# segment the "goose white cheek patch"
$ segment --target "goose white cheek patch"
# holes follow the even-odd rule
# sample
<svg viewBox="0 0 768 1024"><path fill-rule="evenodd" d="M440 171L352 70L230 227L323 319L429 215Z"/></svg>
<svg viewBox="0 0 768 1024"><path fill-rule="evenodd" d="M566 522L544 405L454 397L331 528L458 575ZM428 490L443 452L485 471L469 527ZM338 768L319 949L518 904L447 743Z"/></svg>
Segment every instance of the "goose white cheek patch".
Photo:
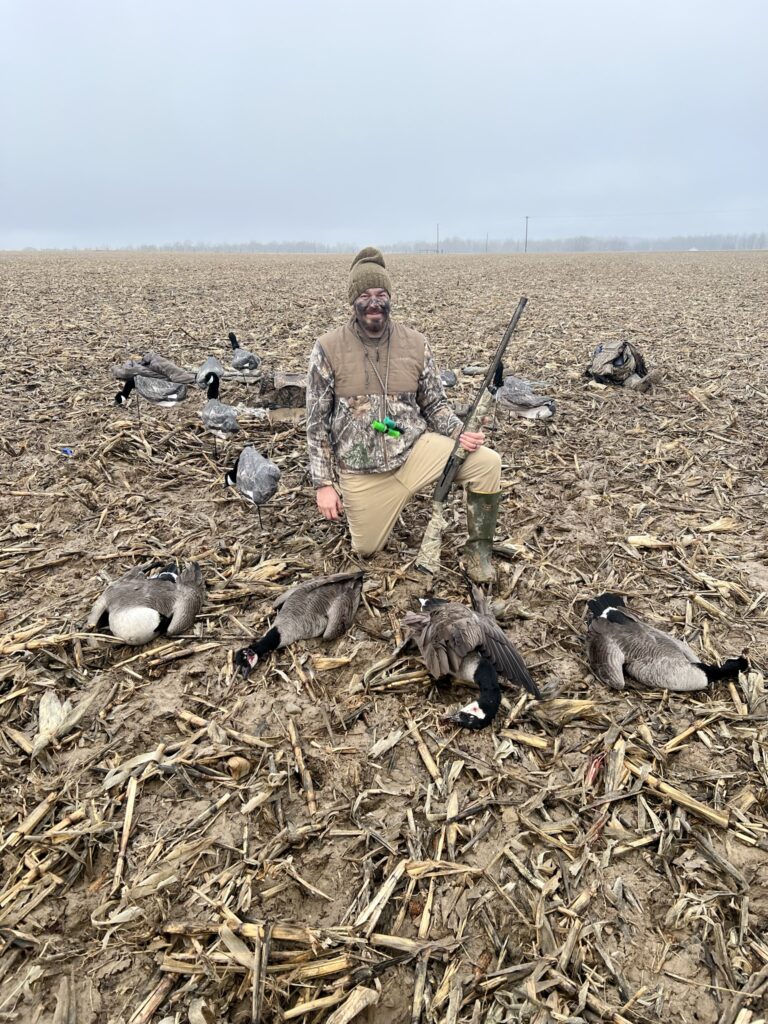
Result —
<svg viewBox="0 0 768 1024"><path fill-rule="evenodd" d="M478 701L474 701L461 709L461 713L465 713L482 720L483 720L487 717L480 707Z"/></svg>

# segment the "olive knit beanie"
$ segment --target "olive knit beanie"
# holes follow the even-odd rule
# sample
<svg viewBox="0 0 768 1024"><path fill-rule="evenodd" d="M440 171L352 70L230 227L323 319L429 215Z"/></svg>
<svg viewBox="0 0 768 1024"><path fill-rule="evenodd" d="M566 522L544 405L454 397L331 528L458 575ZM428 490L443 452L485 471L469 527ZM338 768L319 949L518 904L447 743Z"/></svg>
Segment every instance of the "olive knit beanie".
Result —
<svg viewBox="0 0 768 1024"><path fill-rule="evenodd" d="M350 268L348 294L350 304L354 303L360 294L370 288L380 288L386 290L391 296L392 290L390 278L385 266L384 258L380 250L374 247L369 246L362 249L354 258Z"/></svg>

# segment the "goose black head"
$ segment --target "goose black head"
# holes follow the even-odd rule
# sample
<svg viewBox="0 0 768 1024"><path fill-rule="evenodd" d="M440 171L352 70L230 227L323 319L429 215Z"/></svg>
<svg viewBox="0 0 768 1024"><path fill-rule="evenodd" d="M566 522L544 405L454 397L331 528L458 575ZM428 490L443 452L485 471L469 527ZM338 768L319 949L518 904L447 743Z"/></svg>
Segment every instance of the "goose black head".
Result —
<svg viewBox="0 0 768 1024"><path fill-rule="evenodd" d="M503 380L504 366L502 361L500 361L497 366L494 372L494 376L489 390L493 393L503 385Z"/></svg>
<svg viewBox="0 0 768 1024"><path fill-rule="evenodd" d="M426 612L431 612L440 607L451 603L445 599L430 597L428 598L419 598L420 610Z"/></svg>
<svg viewBox="0 0 768 1024"><path fill-rule="evenodd" d="M182 570L178 563L172 563L161 568L160 571L150 576L150 579L173 581L177 583Z"/></svg>
<svg viewBox="0 0 768 1024"><path fill-rule="evenodd" d="M205 375L204 382L208 388L207 395L208 399L218 399L219 395L219 375L212 372L210 372Z"/></svg>
<svg viewBox="0 0 768 1024"><path fill-rule="evenodd" d="M237 651L234 656L234 666L239 669L244 679L247 680L251 672L258 662L259 658L257 652L250 647L246 647Z"/></svg>
<svg viewBox="0 0 768 1024"><path fill-rule="evenodd" d="M489 709L484 710L480 702L476 699L455 713L446 715L443 720L468 729L478 730L486 728L491 725L496 712Z"/></svg>
<svg viewBox="0 0 768 1024"><path fill-rule="evenodd" d="M228 337L233 351L239 349L239 343L235 333L233 332L229 332Z"/></svg>

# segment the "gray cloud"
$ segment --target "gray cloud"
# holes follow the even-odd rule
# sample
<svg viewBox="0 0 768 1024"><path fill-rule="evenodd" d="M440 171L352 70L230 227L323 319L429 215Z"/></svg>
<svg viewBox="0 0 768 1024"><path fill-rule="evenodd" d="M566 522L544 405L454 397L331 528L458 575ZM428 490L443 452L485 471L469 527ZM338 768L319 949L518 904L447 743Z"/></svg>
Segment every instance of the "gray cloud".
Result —
<svg viewBox="0 0 768 1024"><path fill-rule="evenodd" d="M768 10L761 0L636 2L545 0L539 3L394 1L376 8L345 2L151 2L114 5L78 0L62 5L33 1L6 7L5 53L1 71L4 140L0 172L0 245L121 245L192 239L208 242L304 238L387 242L431 236L438 221L444 234L520 238L526 213L536 237L578 234L666 234L767 230L768 77L763 52Z"/></svg>

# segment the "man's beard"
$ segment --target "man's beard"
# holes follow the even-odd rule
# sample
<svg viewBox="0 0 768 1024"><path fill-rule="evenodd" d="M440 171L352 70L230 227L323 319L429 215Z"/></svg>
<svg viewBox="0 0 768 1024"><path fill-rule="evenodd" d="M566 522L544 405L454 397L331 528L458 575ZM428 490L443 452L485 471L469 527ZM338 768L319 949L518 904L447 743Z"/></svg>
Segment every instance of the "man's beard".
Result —
<svg viewBox="0 0 768 1024"><path fill-rule="evenodd" d="M375 300L356 300L355 305L356 318L366 332L373 334L380 334L386 326L390 313L390 301L386 299L377 299ZM380 312L381 317L370 318L370 313Z"/></svg>

